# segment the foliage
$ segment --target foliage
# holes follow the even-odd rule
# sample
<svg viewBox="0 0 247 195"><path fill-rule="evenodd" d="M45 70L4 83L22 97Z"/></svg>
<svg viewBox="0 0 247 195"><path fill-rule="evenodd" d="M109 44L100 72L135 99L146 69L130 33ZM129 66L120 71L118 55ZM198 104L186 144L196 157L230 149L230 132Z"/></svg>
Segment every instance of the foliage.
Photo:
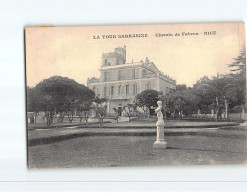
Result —
<svg viewBox="0 0 247 195"><path fill-rule="evenodd" d="M129 119L129 123L130 121L130 119L133 114L136 107L136 105L132 104L126 104L128 105L124 105L123 108L123 109L126 113Z"/></svg>
<svg viewBox="0 0 247 195"><path fill-rule="evenodd" d="M81 122L83 117L85 120L87 125L88 125L88 121L92 107L92 100L87 100L89 101L80 102L77 106L77 112L80 119L80 123Z"/></svg>
<svg viewBox="0 0 247 195"><path fill-rule="evenodd" d="M148 114L148 118L149 117L150 111L150 109L152 106L155 107L157 106L157 102L159 99L159 95L160 97L161 93L155 90L151 90L153 89L149 90L146 90L142 92L141 93L136 95L135 100L135 105L141 107L144 111L145 113L147 110Z"/></svg>
<svg viewBox="0 0 247 195"><path fill-rule="evenodd" d="M118 124L119 118L119 112L117 108L115 107L113 108L116 119L116 120Z"/></svg>
<svg viewBox="0 0 247 195"><path fill-rule="evenodd" d="M100 126L103 126L103 119L105 118L106 114L107 104L107 100L105 98L101 98L97 97L94 99L93 106L96 113L97 118L98 118Z"/></svg>
<svg viewBox="0 0 247 195"><path fill-rule="evenodd" d="M68 116L70 122L72 122L78 106L82 102L89 101L93 99L95 95L94 92L89 89L83 85L78 83L75 81L66 77L55 76L48 79L43 80L32 89L27 91L28 95L28 110L32 110L41 111L45 112L45 114L47 125L49 125L53 122L53 118L56 113L59 113L62 118L66 115Z"/></svg>
<svg viewBox="0 0 247 195"><path fill-rule="evenodd" d="M191 88L187 88L186 85L183 85L183 87L178 87L175 91L171 91L171 92L167 94L162 96L161 100L163 101L164 107L163 105L165 114L168 117L174 118L176 114L179 117L183 117L187 115L187 116L192 114L192 112L195 107L194 102L195 104L196 97L193 93L193 91Z"/></svg>
<svg viewBox="0 0 247 195"><path fill-rule="evenodd" d="M241 74L245 74L246 72L246 49L245 47L240 51L240 55L236 58L233 58L233 62L227 66L232 70L230 71Z"/></svg>

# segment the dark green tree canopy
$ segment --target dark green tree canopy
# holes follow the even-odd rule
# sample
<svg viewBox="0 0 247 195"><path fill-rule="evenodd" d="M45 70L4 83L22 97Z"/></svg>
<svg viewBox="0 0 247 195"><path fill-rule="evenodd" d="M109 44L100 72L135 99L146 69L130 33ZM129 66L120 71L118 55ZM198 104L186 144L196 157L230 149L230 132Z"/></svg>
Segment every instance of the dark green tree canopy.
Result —
<svg viewBox="0 0 247 195"><path fill-rule="evenodd" d="M30 94L30 89L29 88L27 92L29 97L31 94L33 98L32 100L33 104L38 105L39 105L39 109L40 111L51 110L59 112L64 111L69 109L69 108L72 104L74 105L80 102L84 102L86 101L93 100L94 96L95 96L94 92L89 89L83 85L78 83L75 81L66 77L56 76L54 76L48 79L45 79L39 83L33 88Z"/></svg>
<svg viewBox="0 0 247 195"><path fill-rule="evenodd" d="M243 74L247 73L246 72L246 49L245 47L240 51L240 55L236 58L233 58L233 62L232 63L228 65L232 72Z"/></svg>
<svg viewBox="0 0 247 195"><path fill-rule="evenodd" d="M136 105L140 107L144 107L145 106L150 109L152 106L157 107L157 102L159 99L159 95L160 97L161 93L155 90L151 90L153 89L149 90L146 90L142 92L141 93L136 95L135 100Z"/></svg>
<svg viewBox="0 0 247 195"><path fill-rule="evenodd" d="M177 91L185 91L187 88L188 87L184 84L180 85L177 85L176 88Z"/></svg>

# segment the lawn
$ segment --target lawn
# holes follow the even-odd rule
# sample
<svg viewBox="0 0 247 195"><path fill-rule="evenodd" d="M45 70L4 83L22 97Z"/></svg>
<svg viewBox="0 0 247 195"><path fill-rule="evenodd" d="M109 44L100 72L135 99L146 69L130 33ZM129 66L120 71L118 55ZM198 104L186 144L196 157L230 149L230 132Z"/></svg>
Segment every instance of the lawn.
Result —
<svg viewBox="0 0 247 195"><path fill-rule="evenodd" d="M30 146L28 149L28 163L30 168L50 168L61 167L65 168L72 167L101 167L146 166L182 165L194 165L217 164L227 164L246 163L246 130L241 130L241 135L236 137L231 132L227 131L217 136L197 135L175 135L166 136L165 138L168 143L168 149L153 149L152 145L155 140L155 136L86 136L76 138L48 144Z"/></svg>

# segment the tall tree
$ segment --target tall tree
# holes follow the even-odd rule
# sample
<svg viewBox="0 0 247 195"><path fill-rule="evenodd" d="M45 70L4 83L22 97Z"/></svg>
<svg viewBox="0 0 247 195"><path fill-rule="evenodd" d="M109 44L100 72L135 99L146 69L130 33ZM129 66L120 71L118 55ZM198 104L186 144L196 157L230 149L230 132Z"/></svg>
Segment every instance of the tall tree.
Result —
<svg viewBox="0 0 247 195"><path fill-rule="evenodd" d="M225 115L228 120L229 102L234 100L236 97L236 92L234 86L232 85L231 78L225 75L221 75L217 74L217 76L212 78L213 79L204 79L199 83L195 86L200 91L202 96L206 97L207 100L210 100L211 104L209 105L212 107L216 110L216 122L220 117L221 119L221 114L223 107L225 110Z"/></svg>
<svg viewBox="0 0 247 195"><path fill-rule="evenodd" d="M135 100L135 104L140 107L143 108L144 111L146 107L148 113L148 117L150 117L150 109L152 106L155 107L157 106L157 101L159 100L159 96L161 93L155 90L151 90L153 89L150 90L146 90L142 92L141 93L136 95Z"/></svg>
<svg viewBox="0 0 247 195"><path fill-rule="evenodd" d="M198 115L202 113L206 113L209 112L209 108L211 107L213 101L212 100L212 94L207 91L205 87L205 85L211 80L206 76L205 76L198 80L196 84L193 85L193 88L192 88L196 97L195 106L197 110Z"/></svg>
<svg viewBox="0 0 247 195"><path fill-rule="evenodd" d="M191 88L180 87L175 90L176 91L171 91L171 92L162 96L162 98L161 98L165 106L164 107L165 113L173 118L174 118L176 114L179 117L187 116L192 114L192 113L195 108L194 103L196 97L195 96L192 92L193 92Z"/></svg>
<svg viewBox="0 0 247 195"><path fill-rule="evenodd" d="M124 105L123 108L123 109L126 113L129 119L129 123L130 121L131 115L133 112L136 106L137 105L131 104L126 104L128 105Z"/></svg>
<svg viewBox="0 0 247 195"><path fill-rule="evenodd" d="M237 105L234 106L240 108L241 116L243 119L246 110L245 109L247 100L246 91L246 49L244 46L243 48L240 52L240 54L237 58L233 58L233 62L230 64L228 64L228 66L231 70L232 74L231 75L234 81L235 86L237 93Z"/></svg>
<svg viewBox="0 0 247 195"><path fill-rule="evenodd" d="M85 102L80 102L78 105L77 109L78 115L80 119L80 123L82 120L82 118L84 118L86 122L87 126L88 125L88 121L92 107L92 101L83 101Z"/></svg>
<svg viewBox="0 0 247 195"><path fill-rule="evenodd" d="M107 100L105 98L101 98L97 97L94 100L93 105L96 115L99 121L100 126L103 126L103 121L106 115L107 105Z"/></svg>
<svg viewBox="0 0 247 195"><path fill-rule="evenodd" d="M246 49L245 47L240 51L240 55L236 58L233 58L233 62L230 64L228 64L228 65L232 72L236 73L245 74L246 72Z"/></svg>
<svg viewBox="0 0 247 195"><path fill-rule="evenodd" d="M39 111L40 111L41 108L40 101L41 100L40 97L41 94L37 93L37 89L36 91L34 87L30 88L32 87L27 87L27 112L34 112L34 123L36 123L37 116Z"/></svg>
<svg viewBox="0 0 247 195"><path fill-rule="evenodd" d="M45 79L35 86L34 90L35 96L39 98L32 99L39 105L39 111L44 111L46 119L47 125L49 125L53 122L53 118L56 113L60 113L61 114L66 113L71 122L72 122L74 116L76 105L77 103L91 99L94 97L94 92L89 89L83 85L78 83L75 81L66 77L55 76L48 79Z"/></svg>

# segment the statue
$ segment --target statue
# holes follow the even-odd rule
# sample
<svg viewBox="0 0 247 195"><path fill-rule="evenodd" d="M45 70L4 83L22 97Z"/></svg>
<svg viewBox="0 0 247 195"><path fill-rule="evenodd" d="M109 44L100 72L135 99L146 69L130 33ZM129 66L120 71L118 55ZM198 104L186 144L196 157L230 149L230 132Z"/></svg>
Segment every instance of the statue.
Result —
<svg viewBox="0 0 247 195"><path fill-rule="evenodd" d="M155 112L157 115L158 120L156 124L157 128L157 136L156 140L153 144L153 148L166 148L166 144L167 144L164 139L164 123L162 111L162 101L158 101L157 104L158 106L155 110Z"/></svg>
<svg viewBox="0 0 247 195"><path fill-rule="evenodd" d="M159 101L157 102L158 106L155 110L155 112L157 115L158 120L156 124L156 126L159 125L164 125L164 123L162 111L162 101Z"/></svg>

